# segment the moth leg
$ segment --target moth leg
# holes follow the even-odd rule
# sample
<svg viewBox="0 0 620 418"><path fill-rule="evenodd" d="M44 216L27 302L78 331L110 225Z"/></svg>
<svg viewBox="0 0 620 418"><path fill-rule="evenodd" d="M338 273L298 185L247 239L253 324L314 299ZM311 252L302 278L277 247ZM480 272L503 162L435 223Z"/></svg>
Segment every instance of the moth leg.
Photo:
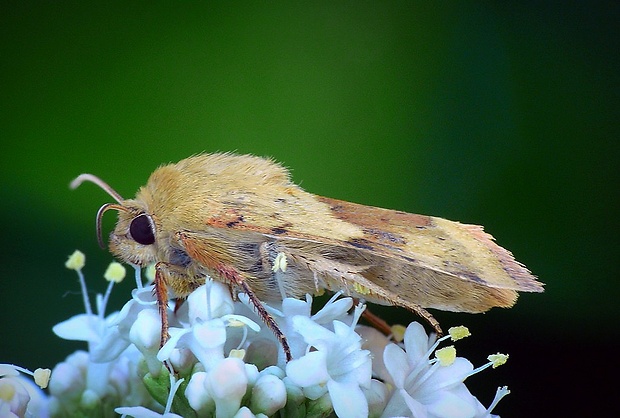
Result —
<svg viewBox="0 0 620 418"><path fill-rule="evenodd" d="M161 320L161 329L160 348L168 341L169 337L168 329L169 327L168 313L169 291L169 286L175 294L177 303L175 304L174 313L176 314L179 309L185 301L187 295L197 288L201 284L205 282L203 277L198 278L187 275L184 269L176 265L165 262L157 262L155 268L154 293L157 299L159 312ZM181 288L173 285L180 282L185 283ZM172 278L181 280L169 280Z"/></svg>
<svg viewBox="0 0 620 418"><path fill-rule="evenodd" d="M200 242L193 238L190 232L177 232L176 236L182 244L190 257L209 269L214 272L221 278L224 283L229 283L241 288L247 295L262 320L275 335L282 347L286 357L287 362L293 359L288 342L284 334L273 317L267 311L259 299L245 280L244 275L230 264L221 261L212 254L207 254L203 251L200 251Z"/></svg>
<svg viewBox="0 0 620 418"><path fill-rule="evenodd" d="M287 362L293 359L288 342L284 334L273 317L272 317L244 279L243 275L233 267L222 264L217 264L214 268L218 275L225 280L238 286L246 293L261 319L275 335L282 347L286 357Z"/></svg>
<svg viewBox="0 0 620 418"><path fill-rule="evenodd" d="M438 338L439 337L443 336L443 332L438 321L434 318L432 314L425 309L418 305L402 299L398 297L398 300L394 302L395 305L403 307L414 313L425 320L434 330L437 334Z"/></svg>
<svg viewBox="0 0 620 418"><path fill-rule="evenodd" d="M443 332L439 323L431 313L419 305L414 304L410 302L405 305L401 305L408 309L412 312L425 320L436 332L438 337L443 336Z"/></svg>
<svg viewBox="0 0 620 418"><path fill-rule="evenodd" d="M421 306L403 298L399 295L393 292L388 291L375 283L358 272L346 272L333 268L334 262L330 260L331 266L331 270L317 264L309 269L316 271L327 270L323 277L327 288L346 288L345 293L354 297L358 297L367 301L377 303L403 307L424 319L427 323L433 327L438 336L442 336L443 332L437 320L426 310ZM315 260L315 264L320 262Z"/></svg>
<svg viewBox="0 0 620 418"><path fill-rule="evenodd" d="M392 332L391 326L384 320L380 317L375 314L367 308L362 312L362 316L371 326L379 331L385 335L390 335Z"/></svg>
<svg viewBox="0 0 620 418"><path fill-rule="evenodd" d="M161 319L161 327L160 348L163 347L170 337L168 330L169 326L167 309L168 307L168 295L167 278L168 268L167 263L162 262L158 262L155 267L156 270L154 283L154 292L156 296L158 304L158 309Z"/></svg>
<svg viewBox="0 0 620 418"><path fill-rule="evenodd" d="M362 314L362 316L371 326L387 336L392 334L392 327L383 319L368 309L365 309ZM420 308L428 317L422 315L417 311L407 308L425 320L432 326L434 330L440 337L444 334L435 318L427 311L422 308Z"/></svg>
<svg viewBox="0 0 620 418"><path fill-rule="evenodd" d="M251 290L247 283L242 280L239 284L243 289L256 309L263 322L271 329L281 345L285 354L286 360L288 363L292 358L291 351L287 340L284 334L274 319L267 311L256 295Z"/></svg>
<svg viewBox="0 0 620 418"><path fill-rule="evenodd" d="M443 336L443 332L438 321L434 318L432 314L423 308L415 304L415 309L412 311L419 316L426 320L433 328L439 337Z"/></svg>

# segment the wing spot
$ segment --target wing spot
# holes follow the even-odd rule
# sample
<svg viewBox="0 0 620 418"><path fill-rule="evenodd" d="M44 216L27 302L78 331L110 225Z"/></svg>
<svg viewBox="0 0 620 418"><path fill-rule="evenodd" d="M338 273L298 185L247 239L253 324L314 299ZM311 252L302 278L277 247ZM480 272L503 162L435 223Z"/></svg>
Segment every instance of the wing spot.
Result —
<svg viewBox="0 0 620 418"><path fill-rule="evenodd" d="M244 222L244 220L243 215L240 215L235 219L226 223L226 225L228 228L232 228L240 223Z"/></svg>
<svg viewBox="0 0 620 418"><path fill-rule="evenodd" d="M374 250L374 249L370 243L370 242L362 238L354 238L349 240L346 242L357 248L369 250Z"/></svg>

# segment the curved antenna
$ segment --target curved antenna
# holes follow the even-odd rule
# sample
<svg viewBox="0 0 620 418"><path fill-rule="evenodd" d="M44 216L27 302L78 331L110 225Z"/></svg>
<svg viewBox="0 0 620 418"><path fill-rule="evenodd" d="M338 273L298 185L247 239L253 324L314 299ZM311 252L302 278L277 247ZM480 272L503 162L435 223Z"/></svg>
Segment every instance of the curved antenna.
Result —
<svg viewBox="0 0 620 418"><path fill-rule="evenodd" d="M100 207L97 213L96 220L96 230L98 243L101 248L105 250L105 244L102 237L102 226L101 226L103 214L108 210L111 209L122 211L129 212L129 209L121 205L112 203L107 203Z"/></svg>
<svg viewBox="0 0 620 418"><path fill-rule="evenodd" d="M82 173L70 183L70 189L75 189L81 185L85 181L89 181L95 184L108 193L112 197L121 205L124 200L121 195L105 182L98 177L94 175L86 173Z"/></svg>

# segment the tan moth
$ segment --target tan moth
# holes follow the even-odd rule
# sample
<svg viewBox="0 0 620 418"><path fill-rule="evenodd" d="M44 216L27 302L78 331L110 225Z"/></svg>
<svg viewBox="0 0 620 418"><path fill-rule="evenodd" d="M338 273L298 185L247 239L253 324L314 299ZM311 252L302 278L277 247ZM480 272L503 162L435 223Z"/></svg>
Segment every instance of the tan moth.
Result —
<svg viewBox="0 0 620 418"><path fill-rule="evenodd" d="M109 239L109 250L122 261L143 266L156 262L155 288L162 318L162 346L168 335L167 306L169 294L182 300L203 283L207 275L229 285L233 293L246 293L264 322L280 340L288 361L291 357L286 338L261 303L279 301L284 297L303 297L306 293L317 294L325 290L336 291L377 304L401 306L423 317L440 333L439 324L425 308L474 313L486 311L493 307L512 307L520 291L543 292L543 285L505 249L499 246L480 226L463 224L439 218L367 206L318 196L308 193L292 182L288 170L273 161L255 156L218 153L197 155L156 169L134 199L125 199L99 178L89 174L81 174L70 184L74 189L84 181L94 182L111 195L116 202L103 205L97 213L97 231L99 242L103 246L101 218L110 209L118 210L118 222Z"/></svg>

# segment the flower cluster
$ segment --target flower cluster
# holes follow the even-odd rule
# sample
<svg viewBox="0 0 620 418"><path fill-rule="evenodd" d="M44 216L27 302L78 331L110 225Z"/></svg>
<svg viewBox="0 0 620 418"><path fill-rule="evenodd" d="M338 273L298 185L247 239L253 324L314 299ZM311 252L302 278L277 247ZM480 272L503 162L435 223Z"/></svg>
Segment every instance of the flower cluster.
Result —
<svg viewBox="0 0 620 418"><path fill-rule="evenodd" d="M287 338L294 359L287 363L282 349L274 335L263 324L245 295L234 301L227 286L209 279L180 305L169 307L170 339L160 348L161 319L151 285L143 283L141 270L136 267L136 289L120 311L105 315L106 305L114 284L125 277L125 268L114 262L104 276L109 282L106 294L96 296L96 311L91 308L82 271L85 256L77 251L65 265L77 272L84 297L85 311L55 326L53 330L60 338L85 341L88 349L71 354L52 370L48 396L38 393L37 402L8 397L3 390L5 383L15 375L0 368L0 416L6 405L19 404L20 408L11 407L15 416L47 416L25 411L33 405L53 417L77 416L104 417L120 415L138 417L303 417L307 416L370 417L420 416L431 417L490 417L492 408L510 391L501 387L490 407L486 408L470 393L463 381L468 377L488 367L496 367L506 361L507 355L491 355L487 364L475 369L468 360L457 356L454 346L438 347L447 340L456 341L469 335L465 327L452 328L447 336L439 339L427 335L420 324L413 322L401 334L403 338L387 337L375 330L358 324L365 306L339 294L334 295L318 312L312 314L312 298L308 295L305 300L285 298L280 306L265 306Z"/></svg>

